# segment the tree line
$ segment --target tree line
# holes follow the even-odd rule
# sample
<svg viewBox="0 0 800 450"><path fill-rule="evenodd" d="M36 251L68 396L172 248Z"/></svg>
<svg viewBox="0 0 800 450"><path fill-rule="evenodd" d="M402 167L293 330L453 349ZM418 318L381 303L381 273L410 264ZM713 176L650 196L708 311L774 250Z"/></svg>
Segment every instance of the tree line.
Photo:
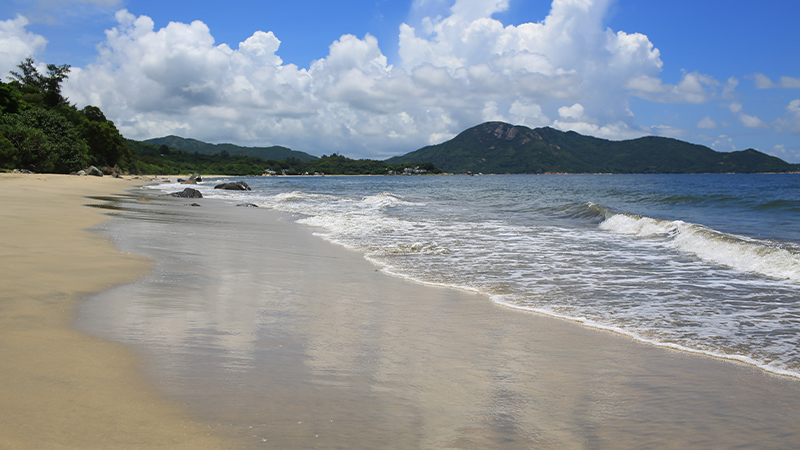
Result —
<svg viewBox="0 0 800 450"><path fill-rule="evenodd" d="M416 163L388 164L383 161L364 159L357 160L334 154L329 156L325 155L312 161L303 161L290 156L284 160L266 159L250 156L232 155L226 150L213 155L180 150L163 145L159 146L147 143L129 140L128 145L134 149L139 159L138 165L145 174L172 174L194 172L209 174L244 176L254 176L266 174L287 175L312 175L317 174L340 175L386 175L392 173L408 173L437 174L442 172L432 163Z"/></svg>

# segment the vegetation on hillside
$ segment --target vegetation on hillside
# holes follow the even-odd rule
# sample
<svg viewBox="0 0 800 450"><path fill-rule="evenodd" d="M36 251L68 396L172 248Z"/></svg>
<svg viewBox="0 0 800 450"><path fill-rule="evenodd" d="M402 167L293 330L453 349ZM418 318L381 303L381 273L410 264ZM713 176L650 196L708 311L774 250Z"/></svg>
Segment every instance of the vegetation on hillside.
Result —
<svg viewBox="0 0 800 450"><path fill-rule="evenodd" d="M311 161L319 158L304 152L293 150L282 146L260 147L244 147L229 143L217 144L211 144L194 139L184 138L177 136L171 135L165 137L150 139L143 141L146 143L158 146L165 145L168 147L203 154L218 154L226 150L230 155L251 156L267 160L286 160L293 158L302 161Z"/></svg>
<svg viewBox="0 0 800 450"><path fill-rule="evenodd" d="M399 157L390 158L386 162L399 163L414 160L430 161L445 171L459 173L537 173L552 172L575 173L715 173L738 172L787 172L800 170L800 165L792 164L752 149L729 153L717 152L707 147L673 139L653 136L624 141L613 141L586 136L573 132L563 132L548 127L535 129L498 122L488 122L469 129L447 142L426 147Z"/></svg>
<svg viewBox="0 0 800 450"><path fill-rule="evenodd" d="M214 155L185 151L162 145L158 146L151 144L129 140L128 145L134 149L139 158L139 165L145 173L156 174L171 174L195 172L203 174L213 174L243 176L261 175L265 173L293 175L313 174L346 175L387 174L391 171L404 174L407 167L412 174L418 167L419 173L442 173L431 163L421 163L388 164L382 161L370 160L355 160L339 155L324 156L310 161L304 161L291 157L284 160L266 160L250 156L231 155L226 149Z"/></svg>
<svg viewBox="0 0 800 450"><path fill-rule="evenodd" d="M11 72L12 81L8 83L0 82L0 169L24 169L36 172L67 173L85 168L89 164L100 166L118 166L127 170L135 170L136 157L128 147L112 121L108 120L99 108L90 105L79 110L61 95L61 83L68 78L70 65L47 65L47 73L40 74L30 57L18 65L19 72Z"/></svg>

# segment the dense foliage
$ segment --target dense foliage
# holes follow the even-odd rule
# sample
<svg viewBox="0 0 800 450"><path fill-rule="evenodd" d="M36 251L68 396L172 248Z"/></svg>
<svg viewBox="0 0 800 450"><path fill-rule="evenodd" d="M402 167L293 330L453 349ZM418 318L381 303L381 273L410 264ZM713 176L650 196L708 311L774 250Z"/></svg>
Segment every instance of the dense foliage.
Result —
<svg viewBox="0 0 800 450"><path fill-rule="evenodd" d="M0 82L0 169L23 169L39 172L67 173L85 168L89 164L112 167L116 165L126 170L136 170L136 159L113 123L107 119L98 107L88 106L79 110L61 95L61 83L68 78L70 65L47 65L47 74L40 74L30 57L18 65L19 72L11 72L12 81L8 83Z"/></svg>
<svg viewBox="0 0 800 450"><path fill-rule="evenodd" d="M343 175L387 174L391 171L404 174L407 167L414 174L417 168L420 173L442 173L431 163L421 163L388 164L382 161L368 160L355 160L339 155L324 156L310 161L304 161L291 157L284 160L266 160L250 156L233 155L224 150L214 155L185 151L169 147L165 145L158 146L147 143L128 140L128 146L134 149L139 159L139 166L143 172L153 174L173 174L195 172L203 174L233 175L240 176L260 175L267 173L293 175L314 174Z"/></svg>
<svg viewBox="0 0 800 450"><path fill-rule="evenodd" d="M673 139L653 136L624 141L612 141L586 136L573 132L563 132L548 127L535 129L498 122L488 122L466 130L448 142L423 148L402 156L388 159L388 163L401 163L414 160L430 161L445 171L459 173L534 173L553 172L576 173L670 173L787 172L800 170L800 165L792 164L752 149L729 153L717 152L707 147Z"/></svg>

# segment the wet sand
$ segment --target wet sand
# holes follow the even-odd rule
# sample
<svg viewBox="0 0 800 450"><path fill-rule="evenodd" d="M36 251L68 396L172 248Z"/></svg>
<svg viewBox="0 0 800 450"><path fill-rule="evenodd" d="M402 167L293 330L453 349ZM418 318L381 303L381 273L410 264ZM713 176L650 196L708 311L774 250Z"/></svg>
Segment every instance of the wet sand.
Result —
<svg viewBox="0 0 800 450"><path fill-rule="evenodd" d="M119 217L97 228L110 236L122 251L145 255L156 261L153 272L142 280L93 295L80 305L76 326L89 333L129 345L143 358L148 379L167 397L184 405L216 431L247 448L435 449L442 448L518 449L544 448L796 448L800 438L800 380L771 375L752 366L650 346L610 333L584 328L578 324L500 307L484 296L453 289L425 286L382 273L359 254L333 245L313 235L313 229L291 223L290 217L259 208L240 208L215 200L197 199L201 207L187 207L187 200L156 198L146 203L121 198L105 207Z"/></svg>
<svg viewBox="0 0 800 450"><path fill-rule="evenodd" d="M196 421L180 406L163 398L143 377L139 359L128 348L85 335L70 328L76 303L88 294L144 277L152 269L152 262L138 256L119 253L105 237L84 230L106 220L101 210L81 206L94 201L85 196L106 196L132 188L133 182L110 178L42 175L0 174L0 335L0 448L27 449L73 449L168 448L172 449L231 448L211 434L209 427Z"/></svg>

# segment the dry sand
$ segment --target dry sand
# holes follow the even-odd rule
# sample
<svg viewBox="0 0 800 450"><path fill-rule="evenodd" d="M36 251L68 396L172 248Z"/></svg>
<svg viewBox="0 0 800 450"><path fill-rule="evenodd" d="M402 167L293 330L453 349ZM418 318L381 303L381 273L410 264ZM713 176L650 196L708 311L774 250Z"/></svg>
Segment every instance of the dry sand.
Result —
<svg viewBox="0 0 800 450"><path fill-rule="evenodd" d="M0 447L17 449L102 448L157 448L188 449L229 447L211 435L208 427L192 420L182 408L163 399L140 377L138 360L126 347L87 336L70 329L74 305L85 295L140 278L150 270L151 263L143 257L119 253L105 237L83 230L105 220L100 210L80 206L95 202L85 196L106 196L130 188L133 182L110 178L45 175L0 174L0 362Z"/></svg>

